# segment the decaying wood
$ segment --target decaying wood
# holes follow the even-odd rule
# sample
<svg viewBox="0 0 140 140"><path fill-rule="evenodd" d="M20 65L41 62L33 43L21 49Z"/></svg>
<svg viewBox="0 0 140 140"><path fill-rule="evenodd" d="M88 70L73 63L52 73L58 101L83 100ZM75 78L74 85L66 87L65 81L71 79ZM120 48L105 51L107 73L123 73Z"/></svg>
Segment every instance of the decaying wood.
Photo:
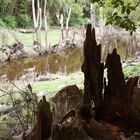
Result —
<svg viewBox="0 0 140 140"><path fill-rule="evenodd" d="M38 105L37 116L34 128L27 134L25 136L23 139L26 140L44 140L49 138L51 134L51 126L53 121L53 117L52 113L50 109L50 105L46 100L45 96L42 97L44 98L40 101Z"/></svg>
<svg viewBox="0 0 140 140"><path fill-rule="evenodd" d="M84 44L84 62L82 66L82 70L84 74L85 78L84 85L84 91L83 104L91 104L92 101L94 101L96 113L96 115L100 114L102 106L103 98L102 94L103 86L103 73L104 65L100 62L101 60L101 45L97 45L95 37L95 30L93 29L92 31L90 23L87 27L86 38Z"/></svg>
<svg viewBox="0 0 140 140"><path fill-rule="evenodd" d="M104 99L106 106L106 113L108 110L108 114L111 118L111 115L114 115L115 112L118 112L120 114L124 113L125 109L126 101L125 99L126 95L126 89L124 77L122 70L121 61L120 62L120 57L117 53L116 49L114 49L112 54L108 54L106 62L107 74L108 81L108 85L107 85L106 89L110 89L107 91L105 89L105 95L104 93L105 101Z"/></svg>
<svg viewBox="0 0 140 140"><path fill-rule="evenodd" d="M86 37L84 45L84 62L82 66L82 70L84 73L85 80L84 83L84 87L83 106L87 104L91 105L93 99L95 110L95 114L98 119L104 119L110 121L115 121L116 119L120 119L124 120L125 119L129 124L130 120L132 124L136 124L140 123L138 115L140 115L139 109L134 102L135 102L136 96L138 97L139 96L138 92L135 96L134 91L135 87L137 87L137 84L139 77L135 77L128 80L127 83L125 81L121 63L120 57L117 53L116 49L113 50L112 54L108 54L106 61L105 69L106 67L107 69L107 79L109 80L104 79L104 91L103 88L103 72L104 66L101 62L100 64L101 58L101 46L96 44L95 33L94 28L92 31L91 29L91 25L87 25L87 30Z"/></svg>
<svg viewBox="0 0 140 140"><path fill-rule="evenodd" d="M52 103L53 101L56 105L56 111L57 109L56 118L57 116L56 120L58 121L62 119L65 115L68 112L72 110L75 110L79 108L81 104L82 98L82 94L78 87L75 85L70 85L72 86L68 86L59 91L52 99Z"/></svg>
<svg viewBox="0 0 140 140"><path fill-rule="evenodd" d="M136 108L138 107L134 106L135 99L134 101L134 90L137 85L139 77L138 76L131 78L126 82L125 81L123 73L122 68L120 57L117 53L116 49L114 49L112 53L113 54L108 54L106 62L107 71L108 75L107 74L108 80L108 85L105 85L104 102L104 117L108 120L113 120L115 117L116 116L126 120L126 122L130 123L131 121L132 125L137 123L140 122L140 120L136 119L136 112L138 113L136 110Z"/></svg>
<svg viewBox="0 0 140 140"><path fill-rule="evenodd" d="M58 124L52 126L52 132L53 132L51 136L51 140L95 140L93 139L87 135L87 134L83 128L80 128L76 126L72 125L65 125L67 124L63 125L56 125Z"/></svg>
<svg viewBox="0 0 140 140"><path fill-rule="evenodd" d="M60 124L61 123L65 122L68 118L73 117L77 116L76 115L76 111L75 110L71 110L65 114L64 117L60 120Z"/></svg>

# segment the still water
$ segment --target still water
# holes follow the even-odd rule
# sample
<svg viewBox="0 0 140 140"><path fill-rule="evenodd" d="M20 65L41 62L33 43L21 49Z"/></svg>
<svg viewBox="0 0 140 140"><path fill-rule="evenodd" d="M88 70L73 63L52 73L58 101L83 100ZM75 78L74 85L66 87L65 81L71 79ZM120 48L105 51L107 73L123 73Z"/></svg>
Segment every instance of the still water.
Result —
<svg viewBox="0 0 140 140"><path fill-rule="evenodd" d="M71 73L75 72L78 70L80 70L83 60L83 48L75 48L72 50L68 50L57 54L53 54L49 56L41 56L33 58L29 58L23 59L24 58L17 60L13 60L9 62L6 62L0 63L0 76L4 75L10 80L17 80L28 71L28 73L30 68L30 72L36 72L40 74L47 73L47 72L52 73L68 74ZM104 54L104 59L107 55L109 51L110 54L112 50L116 47L121 57L121 60L126 60L130 55L133 51L134 49L138 48L134 42L132 37L125 36L121 36L111 40L107 40L107 44L106 42L105 45L102 45L102 48L106 47ZM106 59L102 60L105 62L105 60ZM135 52L137 51L136 49Z"/></svg>
<svg viewBox="0 0 140 140"><path fill-rule="evenodd" d="M49 72L50 73L56 73L67 74L75 72L80 69L83 59L83 57L82 48L76 48L70 51L62 52L59 54L53 54L49 56L41 56L33 58L29 58L16 60L13 60L9 62L4 62L0 64L0 76L5 75L6 75L9 80L16 80L23 75L30 69L30 72L36 72L41 74Z"/></svg>

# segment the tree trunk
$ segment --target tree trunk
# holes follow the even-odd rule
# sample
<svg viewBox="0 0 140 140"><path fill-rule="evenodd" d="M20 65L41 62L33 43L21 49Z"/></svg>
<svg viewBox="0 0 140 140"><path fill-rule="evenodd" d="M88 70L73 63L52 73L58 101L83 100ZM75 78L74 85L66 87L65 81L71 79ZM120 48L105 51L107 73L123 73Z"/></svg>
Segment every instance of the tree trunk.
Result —
<svg viewBox="0 0 140 140"><path fill-rule="evenodd" d="M62 13L60 18L61 30L61 37L62 35L61 39L63 42L64 38L64 22L63 15Z"/></svg>
<svg viewBox="0 0 140 140"><path fill-rule="evenodd" d="M47 0L45 0L44 11L44 18L45 32L45 44L46 46L45 47L47 51L48 47L48 38L47 35L48 37L48 33L47 30L48 32L47 21L48 11L46 10L47 6Z"/></svg>
<svg viewBox="0 0 140 140"><path fill-rule="evenodd" d="M39 34L40 28L38 28L42 25L41 21L42 23L41 19L41 15L40 17L41 13L41 10L39 2L39 0L37 0L37 8L35 8L35 0L32 0L32 8L33 20L35 32L36 36L35 34L35 40L39 42L40 44L40 36L39 38L40 35Z"/></svg>
<svg viewBox="0 0 140 140"><path fill-rule="evenodd" d="M69 23L71 12L71 7L68 12L68 16L66 20L66 38L68 38L68 37L69 33L68 35L69 29Z"/></svg>

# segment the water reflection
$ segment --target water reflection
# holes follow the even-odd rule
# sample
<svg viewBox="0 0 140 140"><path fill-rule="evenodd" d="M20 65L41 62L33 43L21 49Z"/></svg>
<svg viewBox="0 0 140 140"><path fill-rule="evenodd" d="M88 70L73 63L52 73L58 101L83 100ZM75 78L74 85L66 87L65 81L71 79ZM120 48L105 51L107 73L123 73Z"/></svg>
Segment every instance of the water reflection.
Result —
<svg viewBox="0 0 140 140"><path fill-rule="evenodd" d="M54 73L58 73L67 74L72 73L80 69L83 60L82 53L82 48L76 48L70 51L62 52L59 54L54 54L50 56L42 56L34 58L21 59L17 60L13 60L9 62L5 62L0 64L0 76L3 75L7 75L7 78L10 80L16 80L28 71L29 68L31 73L33 70L34 72L41 73L41 74L49 72Z"/></svg>
<svg viewBox="0 0 140 140"><path fill-rule="evenodd" d="M9 62L5 62L0 64L0 76L2 75L6 75L9 80L14 80L18 79L28 71L28 73L30 68L30 72L36 72L40 74L46 74L47 72L51 73L55 73L66 74L72 73L80 69L83 59L83 55L82 48L75 48L75 49L63 52L49 56L42 56L34 58L22 59L17 60L13 60ZM102 45L103 50L101 51L103 52L102 57L102 61L105 62L107 54L112 52L111 51L114 49L115 46L117 48L118 52L120 55L122 60L125 60L136 53L138 50L138 48L135 42L136 42L135 38L134 38L130 36L118 36L114 38L110 38L110 40L105 39L105 40Z"/></svg>

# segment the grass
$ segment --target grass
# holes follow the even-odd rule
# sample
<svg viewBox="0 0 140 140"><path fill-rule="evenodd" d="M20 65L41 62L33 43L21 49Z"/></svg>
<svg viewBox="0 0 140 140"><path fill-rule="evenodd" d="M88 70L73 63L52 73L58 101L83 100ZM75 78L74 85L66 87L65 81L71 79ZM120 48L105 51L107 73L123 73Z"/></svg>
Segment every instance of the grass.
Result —
<svg viewBox="0 0 140 140"><path fill-rule="evenodd" d="M139 63L136 65L128 66L125 68L123 70L125 77L131 77L129 76L140 74L140 63Z"/></svg>
<svg viewBox="0 0 140 140"><path fill-rule="evenodd" d="M24 46L25 50L32 50L33 39L34 37L34 33L27 33L29 34L25 33L27 34L24 33L16 32L16 36L24 43ZM60 36L60 30L55 30L57 29L53 30L52 30L48 32L48 44L54 44L59 42ZM9 33L8 40L8 44L11 45L15 42L15 39L13 35ZM41 42L44 48L45 44L45 33L43 30L40 34ZM0 45L2 42L2 40L0 40Z"/></svg>
<svg viewBox="0 0 140 140"><path fill-rule="evenodd" d="M17 118L13 117L0 116L0 139L4 139L5 138L6 139L7 137L7 139L11 137L12 137L11 134L11 132L12 134L11 129L15 124L16 127L17 123L20 123L16 121L18 121ZM11 128L8 128L10 127L11 125Z"/></svg>
<svg viewBox="0 0 140 140"><path fill-rule="evenodd" d="M33 86L33 91L36 92L42 91L47 92L48 96L51 97L55 95L58 91L64 87L69 85L73 85L76 84L80 89L83 88L83 83L84 77L82 73L83 72L76 72L76 73L68 75L69 76L63 76L62 78L54 80L49 81L37 82L33 83L32 88Z"/></svg>

